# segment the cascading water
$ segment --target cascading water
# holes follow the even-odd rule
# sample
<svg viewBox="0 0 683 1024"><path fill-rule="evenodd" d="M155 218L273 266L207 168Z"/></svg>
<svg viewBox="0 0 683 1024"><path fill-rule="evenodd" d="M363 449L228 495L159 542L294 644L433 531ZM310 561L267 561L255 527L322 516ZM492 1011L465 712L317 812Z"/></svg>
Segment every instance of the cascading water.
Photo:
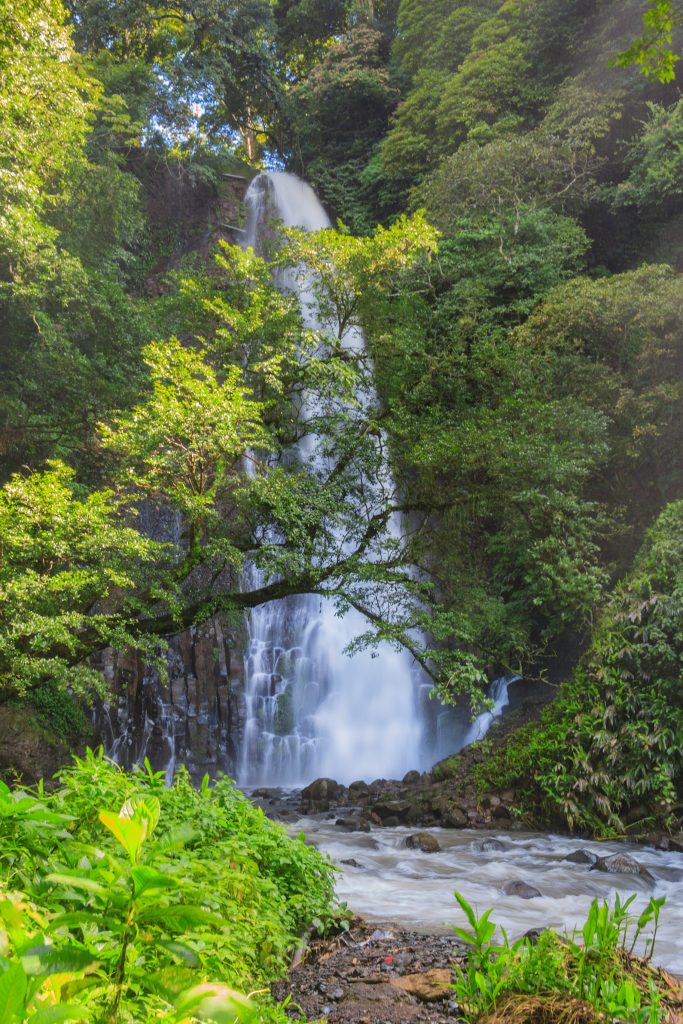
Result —
<svg viewBox="0 0 683 1024"><path fill-rule="evenodd" d="M472 723L465 736L462 746L467 746L484 737L494 720L502 714L503 710L509 703L509 686L520 680L521 676L507 676L494 680L491 684L486 698L493 702L493 706L479 714Z"/></svg>
<svg viewBox="0 0 683 1024"><path fill-rule="evenodd" d="M302 785L319 776L330 776L345 784L357 779L396 778L413 768L423 769L461 744L453 734L453 715L427 697L430 685L410 654L383 643L373 654L365 650L348 657L344 652L352 640L367 629L366 619L353 608L340 618L332 600L308 595L270 603L250 612L250 645L246 661L245 682L247 712L239 782L244 785ZM246 195L249 210L248 243L258 249L259 239L273 217L286 225L313 231L330 227L330 221L312 189L293 175L275 172L257 177ZM320 331L311 281L292 271L281 280L282 287L298 294L305 326ZM310 433L299 445L297 457L315 465L317 438ZM341 342L349 350L363 350L363 337L356 328L349 329ZM399 539L402 525L396 516L388 528ZM363 404L377 402L375 394L362 394ZM380 488L392 483L385 465L386 480L377 481Z"/></svg>

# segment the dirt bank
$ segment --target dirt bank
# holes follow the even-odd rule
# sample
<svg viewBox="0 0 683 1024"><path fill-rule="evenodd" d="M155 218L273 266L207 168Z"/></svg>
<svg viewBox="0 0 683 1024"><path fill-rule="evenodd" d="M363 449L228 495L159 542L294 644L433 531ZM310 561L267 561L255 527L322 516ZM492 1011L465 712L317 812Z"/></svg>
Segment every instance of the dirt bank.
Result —
<svg viewBox="0 0 683 1024"><path fill-rule="evenodd" d="M389 924L369 924L356 917L348 932L327 940L318 940L305 950L302 959L293 968L288 978L276 983L272 989L278 1001L291 997L287 1013L296 1020L302 1013L310 1020L325 1020L335 1024L451 1024L458 1013L451 984L453 978L452 963L462 962L464 950L451 936L424 935Z"/></svg>

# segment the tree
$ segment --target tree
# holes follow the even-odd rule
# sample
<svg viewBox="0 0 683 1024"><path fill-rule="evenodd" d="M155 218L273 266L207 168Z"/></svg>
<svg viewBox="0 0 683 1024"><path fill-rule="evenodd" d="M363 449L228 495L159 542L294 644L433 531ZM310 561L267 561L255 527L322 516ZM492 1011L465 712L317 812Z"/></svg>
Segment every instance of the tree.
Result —
<svg viewBox="0 0 683 1024"><path fill-rule="evenodd" d="M164 547L140 535L130 520L130 509L123 515L124 501L108 490L84 494L75 482L73 471L57 462L44 471L24 476L14 475L0 491L0 693L3 698L29 692L43 685L90 695L101 686L100 676L87 662L88 655L107 646L141 646L151 654L150 648L129 626L142 610L139 597L155 574L155 566L165 559Z"/></svg>
<svg viewBox="0 0 683 1024"><path fill-rule="evenodd" d="M314 185L323 200L337 214L364 232L372 229L359 187L359 177L370 159L374 146L385 131L389 115L398 97L387 67L385 40L381 32L363 21L355 25L341 38L334 41L326 50L321 60L289 93L286 107L291 127L293 163Z"/></svg>
<svg viewBox="0 0 683 1024"><path fill-rule="evenodd" d="M239 462L250 449L267 446L267 437L261 424L262 406L252 399L239 366L229 364L220 379L201 351L184 346L174 337L162 344L153 343L144 350L145 360L151 371L152 394L146 402L101 428L104 447L115 454L123 465L123 481L158 502L167 502L181 514L188 525L190 558L197 559L206 533L206 520L218 514L219 496L238 472Z"/></svg>
<svg viewBox="0 0 683 1024"><path fill-rule="evenodd" d="M215 274L204 295L200 281L184 282L185 302L202 307L207 336L147 346L152 388L146 399L102 428L103 450L115 459L118 493L97 490L81 497L65 467L13 480L6 488L5 616L0 623L0 648L6 652L5 678L14 673L23 689L54 671L55 686L70 687L69 666L77 666L84 685L94 679L87 658L102 647L136 645L150 651L158 638L221 610L235 612L288 594L315 593L366 609L377 635L408 641L404 619L412 604L408 549L389 528L402 503L386 470L380 408L370 401L371 369L362 350L341 344L358 319L364 278L371 287L395 286L401 272L430 250L434 235L419 218L365 240L323 231L317 238L294 232L285 242L289 260L306 261L311 270L334 263L318 290L321 317L341 315L320 334L292 321L292 300L281 297L269 279L269 267L250 252L225 247L220 265L226 288ZM121 517L134 514L141 501L167 504L178 511L187 527L187 541L163 548L139 536ZM249 588L247 577L238 575L247 558L263 569L263 581ZM307 460L293 461L291 444L308 437ZM268 419L273 394L288 414ZM280 311L280 332L263 311ZM228 354L245 358L244 366L228 361ZM338 288L333 296L326 293L324 281Z"/></svg>
<svg viewBox="0 0 683 1024"><path fill-rule="evenodd" d="M91 121L92 103L96 93L96 83L86 75L76 59L70 35L64 23L65 15L60 0L22 0L5 10L0 28L0 101L2 112L0 131L0 162L4 170L0 181L0 202L4 211L0 226L0 242L3 252L3 275L18 271L25 259L35 259L36 248L50 244L52 234L39 220L49 194L53 203L55 194L64 191L67 172L79 159Z"/></svg>
<svg viewBox="0 0 683 1024"><path fill-rule="evenodd" d="M674 499L681 491L683 482L678 454L680 450L683 394L680 372L683 361L681 334L683 299L683 280L668 267L643 265L638 270L595 281L580 279L555 289L519 329L514 340L526 351L544 351L555 367L556 379L553 389L557 395L569 388L584 401L611 417L612 465L604 483L613 502L630 507L629 519L642 530L664 502Z"/></svg>
<svg viewBox="0 0 683 1024"><path fill-rule="evenodd" d="M266 0L243 0L230 6L216 0L186 1L165 0L153 4L145 0L123 5L112 5L101 0L70 0L79 47L95 57L113 92L122 90L124 98L133 97L132 107L148 132L161 131L175 138L191 137L209 131L215 138L238 133L249 161L258 160L260 143L278 102L279 87L274 73L272 5Z"/></svg>
<svg viewBox="0 0 683 1024"><path fill-rule="evenodd" d="M647 78L651 76L663 83L674 81L675 75L675 66L681 57L673 49L674 30L683 24L683 5L677 0L649 0L649 5L643 16L644 33L634 40L628 48L617 55L613 63L618 66L625 67L636 65Z"/></svg>
<svg viewBox="0 0 683 1024"><path fill-rule="evenodd" d="M95 421L93 405L108 406L114 390L120 402L134 380L136 330L141 317L124 293L135 263L135 249L142 227L137 184L104 155L98 164L88 158L88 143L94 144L92 130L101 101L101 86L89 75L74 48L62 5L56 0L44 4L27 1L7 8L0 27L0 207L0 328L3 338L0 359L3 388L0 397L0 441L8 468L88 448ZM104 119L111 132L110 109ZM126 375L119 375L119 355Z"/></svg>

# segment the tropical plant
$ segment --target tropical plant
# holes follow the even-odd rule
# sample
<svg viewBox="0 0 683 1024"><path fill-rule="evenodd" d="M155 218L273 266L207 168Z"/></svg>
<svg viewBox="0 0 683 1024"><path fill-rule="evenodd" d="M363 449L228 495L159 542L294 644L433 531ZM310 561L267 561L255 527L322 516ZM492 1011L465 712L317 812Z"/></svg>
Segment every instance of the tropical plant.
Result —
<svg viewBox="0 0 683 1024"><path fill-rule="evenodd" d="M145 1023L160 1019L175 1024L197 1018L214 1022L281 1020L280 1011L267 1000L250 1003L236 990L257 991L286 967L287 956L304 928L328 928L336 920L330 866L301 840L290 840L281 828L270 823L224 780L211 787L207 780L196 790L182 771L171 789L150 769L129 776L99 754L90 753L61 775L62 786L53 792L0 789L0 860L5 876L0 897L0 1001L3 1022L40 1024L63 1019Z"/></svg>
<svg viewBox="0 0 683 1024"><path fill-rule="evenodd" d="M569 1011L574 1000L577 1007L587 1004L595 1014L638 1024L654 1024L664 1018L667 983L658 984L658 972L649 970L626 949L633 950L644 929L654 923L653 936L646 941L647 961L652 956L659 914L665 899L651 897L644 911L637 917L628 911L636 897L632 896L623 902L616 896L614 906L593 900L585 923L571 934L559 936L551 930L543 931L535 943L525 936L511 943L501 928L501 939L494 941L497 927L490 919L491 909L479 917L461 893L453 893L470 927L454 927L455 934L469 946L466 968L455 965L456 980L454 988L459 1007L467 1020L484 1019L498 1009L511 1008L516 1000L518 1013L527 1005L530 1013L535 1000L564 999L564 1011Z"/></svg>

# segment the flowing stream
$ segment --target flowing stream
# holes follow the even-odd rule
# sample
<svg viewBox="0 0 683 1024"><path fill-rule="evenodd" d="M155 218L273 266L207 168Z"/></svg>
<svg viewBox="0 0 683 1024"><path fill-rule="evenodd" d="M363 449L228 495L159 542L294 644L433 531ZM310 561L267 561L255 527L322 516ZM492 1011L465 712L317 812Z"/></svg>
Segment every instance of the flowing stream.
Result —
<svg viewBox="0 0 683 1024"><path fill-rule="evenodd" d="M533 928L571 931L583 923L593 898L608 899L612 904L617 893L622 899L636 892L635 911L641 912L651 896L664 896L653 961L683 976L683 854L615 842L597 842L537 833L428 829L441 845L441 852L428 854L405 847L405 839L415 828L381 828L368 833L347 832L331 822L310 818L301 820L291 829L294 834L301 831L322 851L328 853L340 868L336 893L355 912L369 920L396 922L426 932L446 931L453 925L468 926L452 895L455 888L462 893L479 914L493 906L492 920L504 927L511 940ZM609 874L563 859L581 848L602 857L615 853L628 853L652 874L654 881L628 874ZM542 895L531 900L502 894L504 884L518 879L539 889ZM342 863L353 859L358 866Z"/></svg>
<svg viewBox="0 0 683 1024"><path fill-rule="evenodd" d="M239 780L242 785L302 786L320 776L329 776L345 784L357 779L399 778L411 769L424 769L463 744L468 726L428 696L431 686L410 654L383 643L375 652L362 651L350 657L344 652L349 644L367 629L367 620L353 608L340 618L331 599L307 596L267 604L250 612L250 644L245 664L247 714ZM273 173L257 176L247 195L249 218L246 241L257 249L275 217L285 225L313 231L330 227L329 219L312 189L292 174ZM317 331L325 327L319 320L313 296L313 281L293 270L281 278L280 287L297 294L306 326ZM295 456L318 470L325 469L319 438L311 432L300 442ZM341 341L345 349L363 351L363 338L357 328L348 329ZM394 485L385 465L385 478L372 482L378 498ZM310 397L303 404L304 418L319 411ZM363 405L377 404L375 392L357 396ZM403 524L396 518L389 527L399 539Z"/></svg>

